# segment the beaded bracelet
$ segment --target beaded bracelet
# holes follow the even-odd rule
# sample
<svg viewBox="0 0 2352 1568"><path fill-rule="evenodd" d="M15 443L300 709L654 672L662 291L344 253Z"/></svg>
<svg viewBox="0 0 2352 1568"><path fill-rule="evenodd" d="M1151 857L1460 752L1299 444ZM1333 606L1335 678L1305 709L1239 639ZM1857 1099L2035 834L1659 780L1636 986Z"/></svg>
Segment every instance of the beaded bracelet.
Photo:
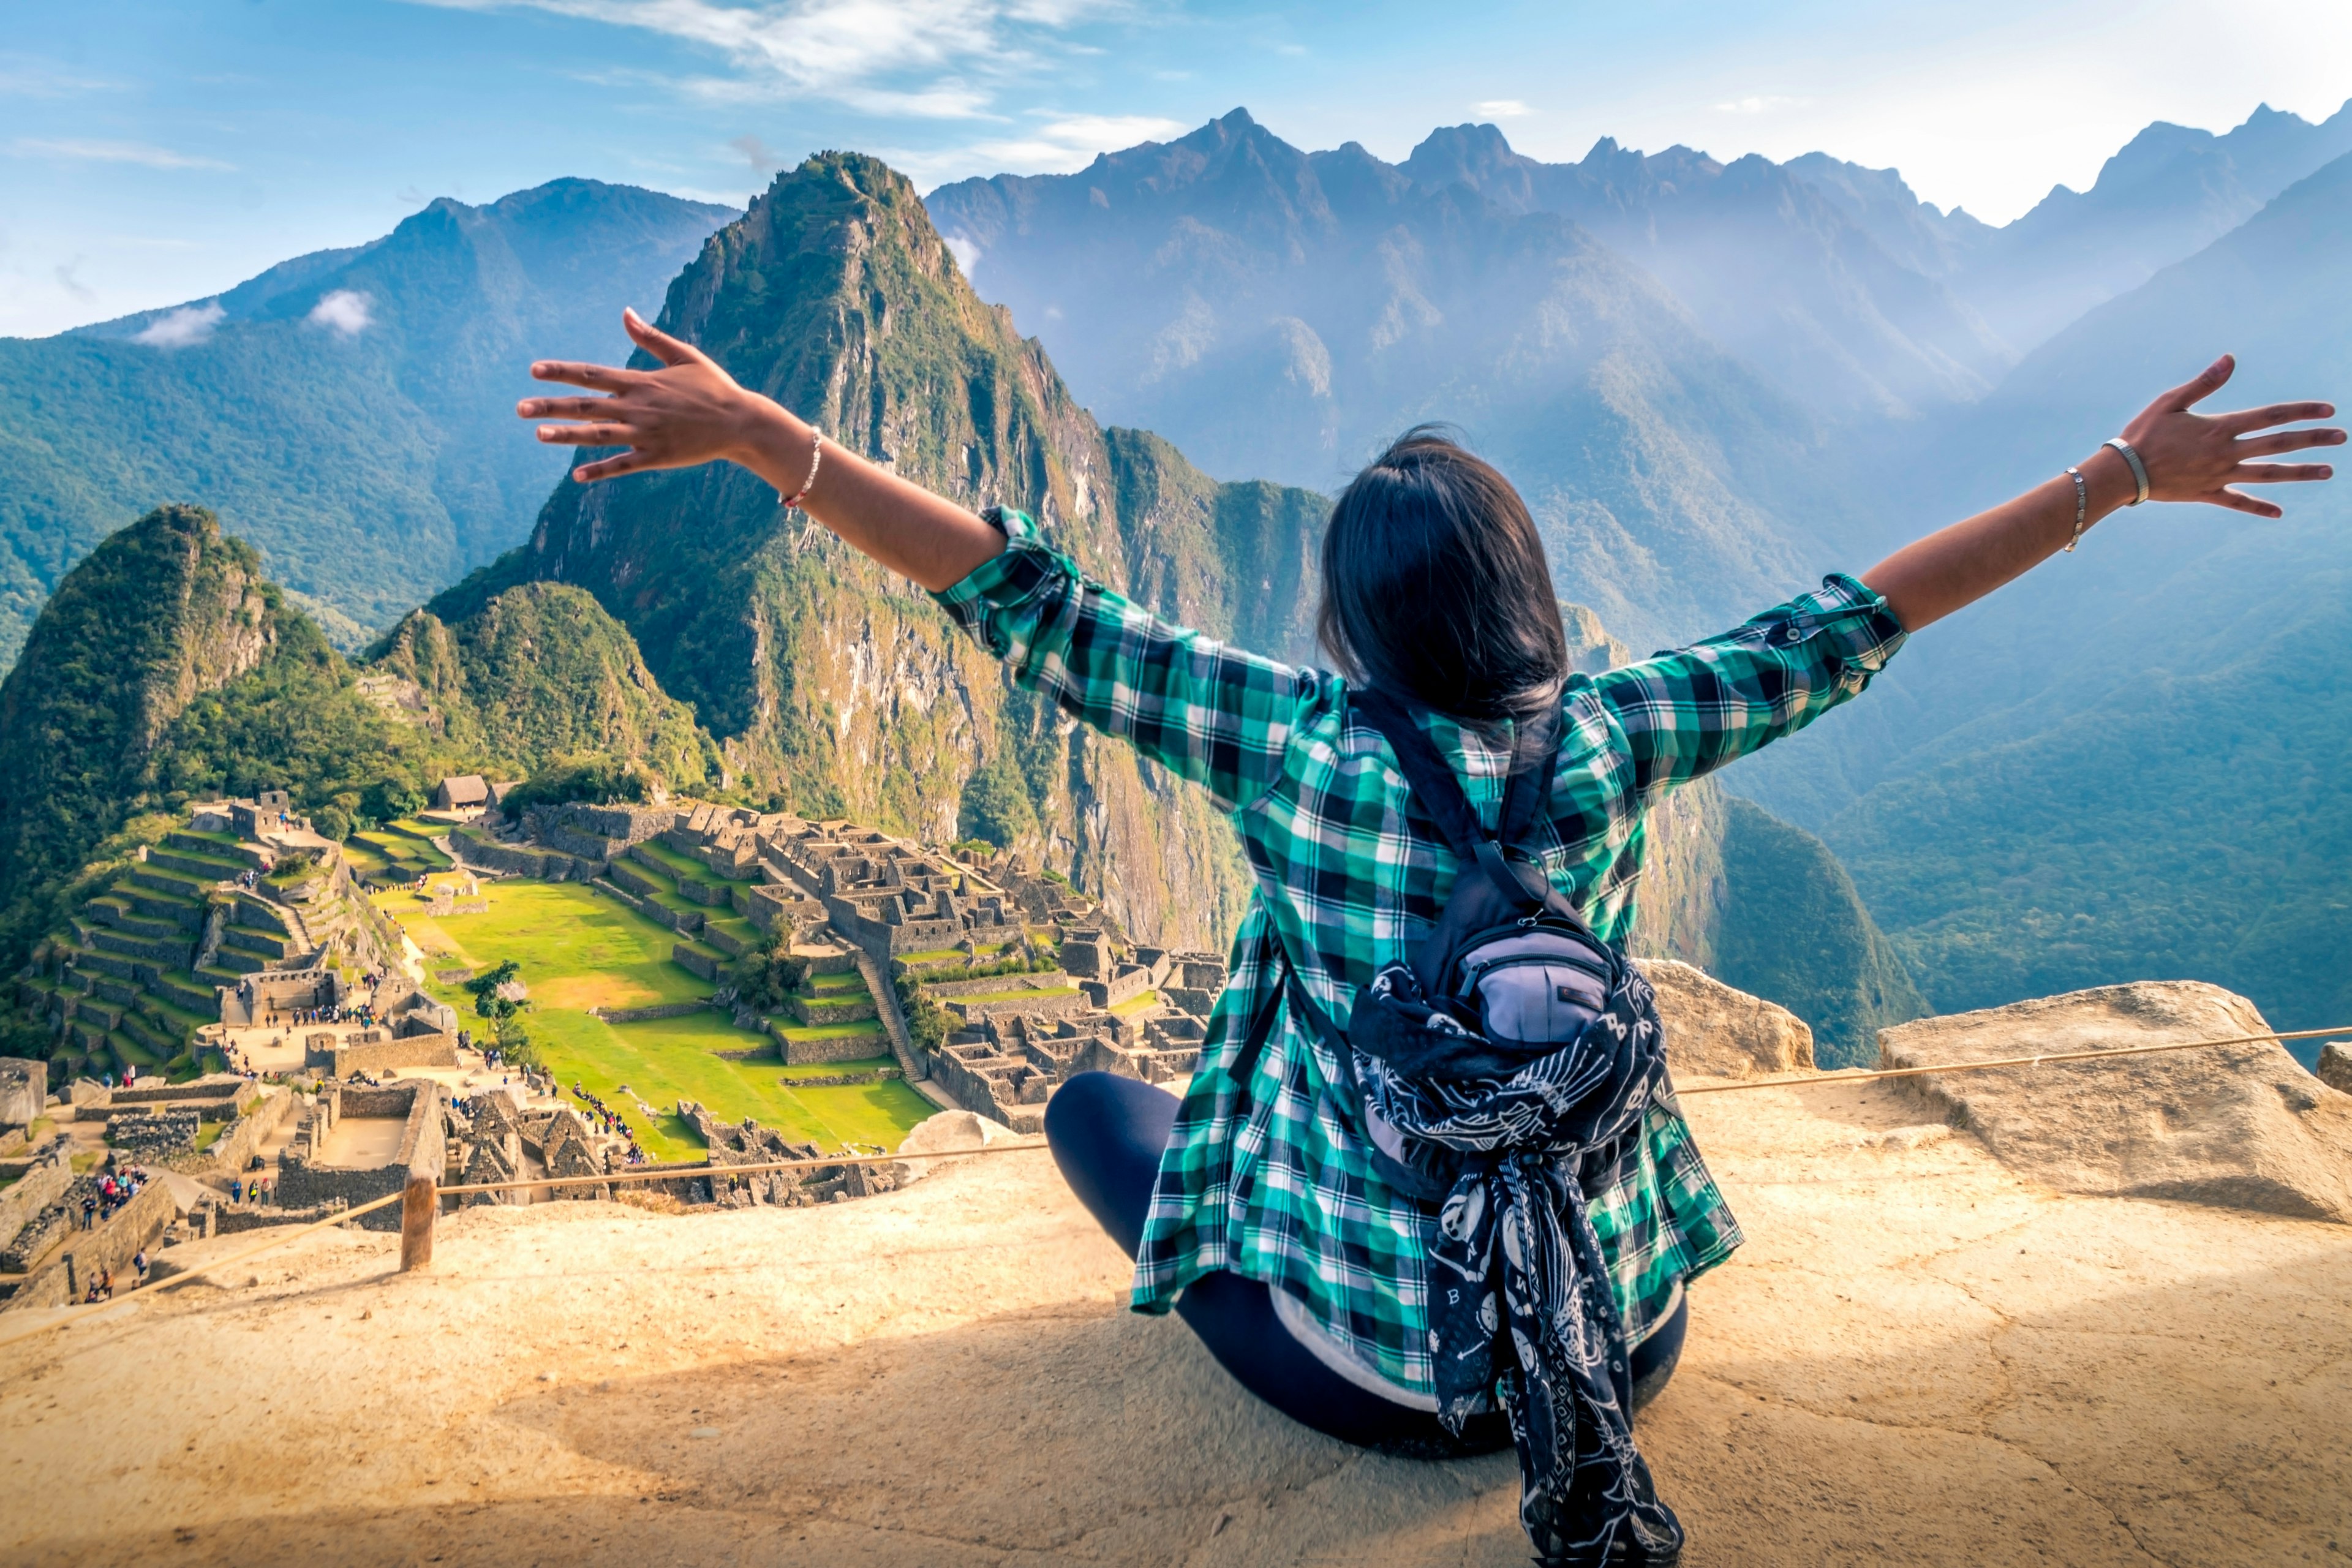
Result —
<svg viewBox="0 0 2352 1568"><path fill-rule="evenodd" d="M802 487L789 498L779 492L779 505L788 510L799 507L813 488L821 467L824 440L822 429L812 426L814 438L811 467Z"/></svg>

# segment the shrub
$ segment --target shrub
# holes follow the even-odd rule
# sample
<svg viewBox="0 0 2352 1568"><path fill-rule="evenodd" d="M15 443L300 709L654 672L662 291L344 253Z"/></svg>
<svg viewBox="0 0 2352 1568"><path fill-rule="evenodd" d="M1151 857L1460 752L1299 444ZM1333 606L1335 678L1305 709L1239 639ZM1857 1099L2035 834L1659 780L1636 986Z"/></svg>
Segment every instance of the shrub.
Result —
<svg viewBox="0 0 2352 1568"><path fill-rule="evenodd" d="M497 1019L494 1033L496 1046L507 1061L518 1067L536 1070L545 1070L543 1060L522 1023L510 1013Z"/></svg>
<svg viewBox="0 0 2352 1568"><path fill-rule="evenodd" d="M918 1050L936 1051L945 1041L954 1021L944 1008L926 993L910 974L897 977L895 987L912 1043Z"/></svg>
<svg viewBox="0 0 2352 1568"><path fill-rule="evenodd" d="M808 963L792 957L780 940L741 960L736 969L738 995L744 1005L762 1014L783 1008L788 999L797 994L808 981Z"/></svg>
<svg viewBox="0 0 2352 1568"><path fill-rule="evenodd" d="M999 756L975 772L966 783L959 810L959 831L965 838L981 840L995 847L1009 848L1020 838L1035 834L1039 828L1034 807L1021 774L1009 757Z"/></svg>
<svg viewBox="0 0 2352 1568"><path fill-rule="evenodd" d="M509 817L533 807L576 802L593 804L643 804L656 782L639 763L606 756L570 757L537 773L508 792L501 805Z"/></svg>

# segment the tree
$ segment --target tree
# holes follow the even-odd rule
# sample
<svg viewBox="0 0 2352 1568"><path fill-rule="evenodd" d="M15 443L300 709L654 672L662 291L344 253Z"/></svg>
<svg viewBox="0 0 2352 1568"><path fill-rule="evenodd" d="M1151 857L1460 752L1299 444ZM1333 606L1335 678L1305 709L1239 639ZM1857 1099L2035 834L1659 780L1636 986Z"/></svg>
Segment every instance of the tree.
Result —
<svg viewBox="0 0 2352 1568"><path fill-rule="evenodd" d="M1035 811L1025 781L1010 758L1001 754L974 773L966 784L959 811L959 833L963 838L982 840L1000 848L1009 848L1021 837L1034 835L1039 829Z"/></svg>

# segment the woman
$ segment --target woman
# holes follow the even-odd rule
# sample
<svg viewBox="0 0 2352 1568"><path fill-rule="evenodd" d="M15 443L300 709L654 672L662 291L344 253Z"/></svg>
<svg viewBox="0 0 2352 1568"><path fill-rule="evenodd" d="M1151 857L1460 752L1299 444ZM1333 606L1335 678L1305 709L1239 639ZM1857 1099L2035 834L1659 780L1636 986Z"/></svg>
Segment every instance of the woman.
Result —
<svg viewBox="0 0 2352 1568"><path fill-rule="evenodd" d="M2230 377L2229 358L2160 398L2075 469L1706 642L1593 678L1570 674L1543 548L1523 503L1499 473L1439 437L1408 435L1358 477L1336 504L1323 544L1320 637L1342 675L1284 667L1171 626L1081 575L1016 512L976 514L862 460L630 311L625 329L665 368L646 372L541 362L532 374L605 395L526 399L517 409L547 442L627 448L575 470L583 482L726 458L747 467L852 545L925 587L1026 686L1212 793L1239 829L1258 884L1186 1100L1132 1080L1082 1074L1048 1102L1046 1132L1071 1186L1137 1262L1134 1306L1180 1314L1244 1386L1295 1418L1349 1442L1435 1454L1508 1442L1502 1417L1439 1411L1427 1256L1435 1245L1431 1212L1385 1181L1336 1084L1347 1068L1305 1012L1345 1021L1377 969L1431 930L1459 868L1382 733L1350 705L1350 689L1403 699L1491 835L1515 773L1542 784L1525 845L1547 882L1610 942L1630 929L1644 810L1668 790L1794 731L1861 690L1908 636L2066 549L2116 508L2149 499L2204 501L2269 518L2280 511L2230 485L2329 478L2329 468L2248 460L2344 441L2343 431L2270 427L2333 415L2328 405L2297 403L2215 417L2189 411ZM1598 1238L1607 1364L1629 1410L1664 1384L1684 1340L1686 1280L1727 1258L1740 1237L1668 1091L1607 1150L1579 1150L1578 1235ZM1672 1562L1681 1532L1652 1498L1617 1411L1612 1496L1566 1500L1637 1522L1570 1543L1545 1535L1537 1485L1568 1484L1530 1455L1524 1388L1509 1395L1530 1487L1521 1511L1546 1562ZM1580 1467L1590 1431L1567 1436Z"/></svg>

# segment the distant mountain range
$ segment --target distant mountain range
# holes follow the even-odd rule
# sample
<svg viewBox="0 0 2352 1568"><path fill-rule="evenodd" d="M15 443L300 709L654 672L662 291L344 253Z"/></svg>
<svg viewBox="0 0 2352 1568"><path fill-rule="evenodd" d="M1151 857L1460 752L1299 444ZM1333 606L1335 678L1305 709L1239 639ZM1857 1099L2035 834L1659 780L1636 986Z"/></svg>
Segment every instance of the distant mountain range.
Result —
<svg viewBox="0 0 2352 1568"><path fill-rule="evenodd" d="M1136 926L1206 941L1238 908L1241 869L1198 802L1013 692L917 598L723 468L580 489L508 412L529 357L615 355L617 308L668 289L665 319L755 384L946 494L1032 507L1089 568L1222 636L1303 655L1324 498L1386 437L1424 418L1454 422L1520 483L1545 530L1560 592L1642 649L1687 640L2055 471L2224 348L2246 366L2223 403L2342 394L2352 354L2352 112L2315 124L2264 110L2226 135L2151 125L2082 194L2062 190L2003 229L1919 202L1897 174L1812 154L1783 163L1599 144L1579 163L1527 159L1489 125L1440 129L1395 165L1356 146L1302 153L1237 111L1178 140L1106 154L1079 174L960 182L926 199L872 160L829 154L782 178L748 216L630 188L565 180L479 208L441 201L371 246L298 258L223 296L40 341L1 340L0 655L12 658L46 596L106 532L162 500L202 500L261 552L257 564L347 652L478 567L325 685L430 717L383 754L412 772L426 751L532 767L583 747L941 837L975 826L1038 845ZM2331 763L2349 741L2331 673L2352 660L2343 546L2352 489L2330 489L2274 525L2174 509L2117 516L2074 555L1917 639L1866 700L1726 776L1773 815L1695 795L1649 935L1800 1008L1846 1060L1908 1009L1977 1005L2102 981L2191 974L2246 990L2280 1019L2330 1022L2352 954L2352 911L2335 891L2352 811ZM0 805L53 891L90 834L42 802L109 794L95 766ZM106 709L101 655L44 656L68 727ZM1774 908L1818 912L1822 951L1742 946ZM325 805L364 815L366 751L314 781ZM28 729L14 742L28 779L55 773ZM569 707L585 681L609 722L590 734ZM104 569L70 611L121 602ZM236 753L283 766L283 746L245 737Z"/></svg>
<svg viewBox="0 0 2352 1568"><path fill-rule="evenodd" d="M262 552L269 570L348 649L522 536L561 462L510 416L533 355L613 358L626 351L616 317L625 302L647 307L731 210L595 181L561 180L478 207L439 199L375 242L291 259L221 295L38 340L0 339L0 664L13 659L45 595L102 536L162 501L203 503Z"/></svg>
<svg viewBox="0 0 2352 1568"><path fill-rule="evenodd" d="M2352 853L2352 792L2340 762L2352 749L2344 670L2352 664L2352 478L2270 491L2289 515L2272 523L2202 508L2118 512L2068 555L1925 637L1891 668L1855 725L1802 736L1743 782L1835 844L1934 1002L1949 1009L2125 977L2210 978L2254 996L2273 1018L2305 1027L2337 1023L2352 1005L2352 906L2342 888ZM2135 397L2231 349L2245 367L2215 408L2316 395L2352 406L2352 163L2348 154L2297 183L2231 233L2057 334L1953 428L1941 453L1915 453L1918 491L1901 521L1958 511L2056 471L2123 422Z"/></svg>

